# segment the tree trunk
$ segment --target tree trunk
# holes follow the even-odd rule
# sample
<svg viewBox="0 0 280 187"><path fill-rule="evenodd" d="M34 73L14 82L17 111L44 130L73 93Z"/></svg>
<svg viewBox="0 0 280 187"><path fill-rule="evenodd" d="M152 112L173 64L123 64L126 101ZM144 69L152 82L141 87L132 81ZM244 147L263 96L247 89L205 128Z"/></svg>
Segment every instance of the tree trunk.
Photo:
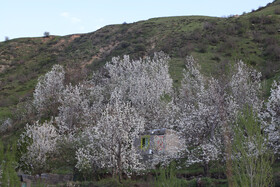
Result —
<svg viewBox="0 0 280 187"><path fill-rule="evenodd" d="M118 167L119 181L121 184L122 182L122 165L121 160L122 162L121 157L121 143L119 143L118 150L118 158L117 156L118 160L117 163Z"/></svg>
<svg viewBox="0 0 280 187"><path fill-rule="evenodd" d="M115 170L113 166L112 171L112 177L114 180L115 176Z"/></svg>
<svg viewBox="0 0 280 187"><path fill-rule="evenodd" d="M228 183L229 187L233 187L233 182L232 165L232 157L231 159L232 153L232 148L230 136L230 131L228 125L227 121L226 123L225 121L226 127L225 133L224 137L225 141L225 146L226 162L226 174L228 179Z"/></svg>
<svg viewBox="0 0 280 187"><path fill-rule="evenodd" d="M220 104L219 109L220 116L222 123L222 124L225 130L224 131L225 150L226 158L226 173L228 181L228 185L229 187L233 187L233 183L232 164L232 158L231 160L232 153L231 136L230 128L227 120L227 116L225 108L225 106L224 89L221 94L221 96L219 106Z"/></svg>
<svg viewBox="0 0 280 187"><path fill-rule="evenodd" d="M204 175L205 177L209 177L209 163L208 162L204 162L203 166L204 170Z"/></svg>

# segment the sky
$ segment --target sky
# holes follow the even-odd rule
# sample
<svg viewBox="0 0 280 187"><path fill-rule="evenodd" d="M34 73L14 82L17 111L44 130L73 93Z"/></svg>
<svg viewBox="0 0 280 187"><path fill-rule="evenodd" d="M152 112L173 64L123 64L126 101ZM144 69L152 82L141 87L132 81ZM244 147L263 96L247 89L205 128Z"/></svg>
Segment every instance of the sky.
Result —
<svg viewBox="0 0 280 187"><path fill-rule="evenodd" d="M62 36L71 34L92 32L106 25L114 24L131 23L156 17L178 16L199 15L222 17L230 15L241 14L266 5L268 3L273 2L273 0L167 0L97 0L28 0L0 0L0 41L4 41L6 36L10 39L24 37L36 37L43 36L43 32L48 32L52 35L58 35Z"/></svg>

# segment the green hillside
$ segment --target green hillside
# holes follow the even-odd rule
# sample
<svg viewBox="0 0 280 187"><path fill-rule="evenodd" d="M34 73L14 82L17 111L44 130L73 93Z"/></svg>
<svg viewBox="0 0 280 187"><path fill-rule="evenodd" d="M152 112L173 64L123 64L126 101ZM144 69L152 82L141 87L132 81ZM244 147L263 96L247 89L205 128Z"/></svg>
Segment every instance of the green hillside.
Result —
<svg viewBox="0 0 280 187"><path fill-rule="evenodd" d="M149 56L158 51L163 51L172 57L170 64L170 72L173 77L175 86L178 86L180 82L182 69L184 68L184 58L188 55L193 55L201 65L205 74L219 75L220 64L227 63L233 63L241 59L263 73L263 77L266 81L279 76L280 64L280 1L278 0L264 7L250 13L238 16L232 16L225 18L198 16L190 16L155 18L130 24L108 25L94 32L86 34L78 34L66 36L55 36L36 38L23 38L10 40L0 43L0 120L13 116L17 103L27 101L32 95L38 77L48 71L55 64L61 64L65 66L67 70L67 81L75 83L84 78L91 76L93 70L97 70L114 56L119 56L127 54L134 58Z"/></svg>

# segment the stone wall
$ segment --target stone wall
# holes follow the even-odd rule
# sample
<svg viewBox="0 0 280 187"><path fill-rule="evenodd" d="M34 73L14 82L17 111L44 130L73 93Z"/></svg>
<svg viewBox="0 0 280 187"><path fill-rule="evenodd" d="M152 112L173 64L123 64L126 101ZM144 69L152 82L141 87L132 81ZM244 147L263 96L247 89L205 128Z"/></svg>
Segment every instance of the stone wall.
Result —
<svg viewBox="0 0 280 187"><path fill-rule="evenodd" d="M73 179L73 175L69 174L65 175L53 174L44 173L40 176L38 175L34 176L23 174L19 174L19 176L22 182L26 183L28 187L29 186L31 182L33 184L32 186L36 185L37 183L46 184L56 185L60 183L64 183L68 181L72 181Z"/></svg>

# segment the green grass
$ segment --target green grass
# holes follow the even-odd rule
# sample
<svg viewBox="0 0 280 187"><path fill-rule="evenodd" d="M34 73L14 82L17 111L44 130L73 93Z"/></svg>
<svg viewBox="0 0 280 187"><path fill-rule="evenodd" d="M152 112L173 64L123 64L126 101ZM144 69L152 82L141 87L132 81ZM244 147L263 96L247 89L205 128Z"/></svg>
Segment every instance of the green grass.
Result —
<svg viewBox="0 0 280 187"><path fill-rule="evenodd" d="M280 161L279 159L275 161L272 167L274 176L274 180L275 186L280 186Z"/></svg>
<svg viewBox="0 0 280 187"><path fill-rule="evenodd" d="M182 80L183 76L183 70L185 67L185 62L184 62L185 60L181 58L172 58L169 63L169 72L171 76L172 80L173 78L174 85L175 87L179 87L180 85L180 81Z"/></svg>
<svg viewBox="0 0 280 187"><path fill-rule="evenodd" d="M10 109L8 108L10 107L0 107L0 119L4 120L5 119L11 117L12 117L12 113Z"/></svg>
<svg viewBox="0 0 280 187"><path fill-rule="evenodd" d="M69 174L73 174L73 168L65 166L61 166L63 167L57 168L53 170L52 171L51 173L64 175Z"/></svg>
<svg viewBox="0 0 280 187"><path fill-rule="evenodd" d="M101 187L113 187L111 186L118 187L131 187L140 185L143 186L149 186L152 184L145 181L139 180L135 180L127 179L122 181L122 183L121 183L116 179L111 178L107 178L99 181L85 181L69 182L65 184L61 184L57 186L73 186L86 187L90 186Z"/></svg>

